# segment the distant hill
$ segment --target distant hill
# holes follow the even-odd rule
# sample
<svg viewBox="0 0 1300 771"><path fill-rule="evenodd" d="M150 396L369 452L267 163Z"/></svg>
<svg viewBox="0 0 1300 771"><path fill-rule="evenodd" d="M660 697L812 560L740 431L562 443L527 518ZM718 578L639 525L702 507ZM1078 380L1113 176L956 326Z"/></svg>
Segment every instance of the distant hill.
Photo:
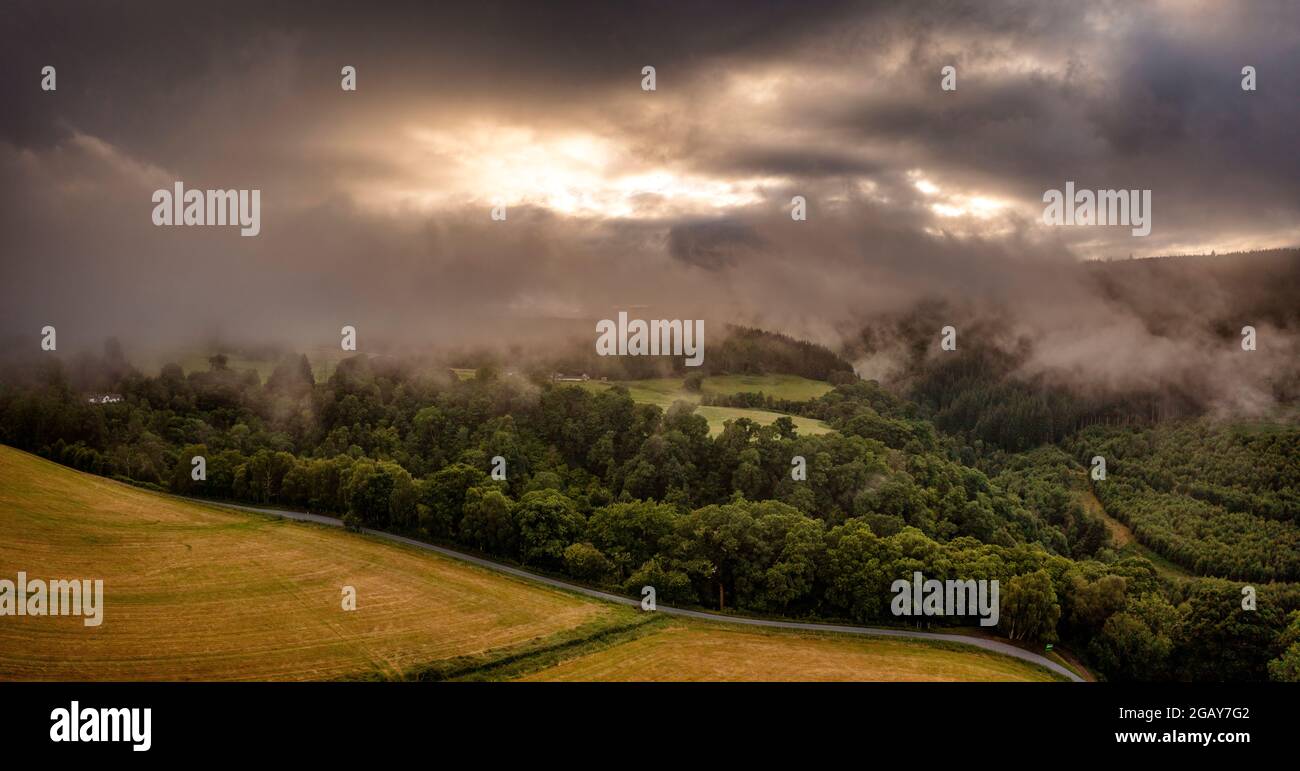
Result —
<svg viewBox="0 0 1300 771"><path fill-rule="evenodd" d="M698 368L684 366L683 357L633 356L597 356L587 338L575 343L572 347L548 356L545 370L567 373L585 373L594 378L606 377L610 380L638 380L687 375L696 370L708 375L736 374L740 375L785 374L834 383L837 377L853 379L852 364L827 347L763 329L730 325L721 330L706 329L704 364Z"/></svg>
<svg viewBox="0 0 1300 771"><path fill-rule="evenodd" d="M1144 320L1153 333L1164 334L1185 323L1197 323L1225 337L1235 337L1239 332L1242 319L1287 330L1300 330L1300 249L1276 249L1222 254L1173 256L1131 260L1085 262L1090 277L1105 297L1119 303Z"/></svg>
<svg viewBox="0 0 1300 771"><path fill-rule="evenodd" d="M756 328L733 326L728 328L728 334L719 347L708 350L707 369L714 374L791 374L815 380L831 380L834 373L853 374L853 367L849 362L824 346L785 335Z"/></svg>

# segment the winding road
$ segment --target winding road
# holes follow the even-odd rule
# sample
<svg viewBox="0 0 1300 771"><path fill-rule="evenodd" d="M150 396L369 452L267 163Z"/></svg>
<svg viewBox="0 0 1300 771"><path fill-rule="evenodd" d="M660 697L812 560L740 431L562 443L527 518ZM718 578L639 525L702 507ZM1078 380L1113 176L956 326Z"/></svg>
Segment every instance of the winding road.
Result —
<svg viewBox="0 0 1300 771"><path fill-rule="evenodd" d="M657 605L656 612L723 623L772 628L881 637L892 637L942 641L971 646L1033 663L1076 682L1083 682L1082 678L1065 667L1041 655L997 640L953 634L843 625L785 621L743 617ZM379 530L363 528L364 533L390 541L404 544L519 578L612 603L640 608L640 600L574 584L454 550ZM197 503L276 516L288 519L342 527L341 519L316 514L239 505L227 502L177 496Z"/></svg>

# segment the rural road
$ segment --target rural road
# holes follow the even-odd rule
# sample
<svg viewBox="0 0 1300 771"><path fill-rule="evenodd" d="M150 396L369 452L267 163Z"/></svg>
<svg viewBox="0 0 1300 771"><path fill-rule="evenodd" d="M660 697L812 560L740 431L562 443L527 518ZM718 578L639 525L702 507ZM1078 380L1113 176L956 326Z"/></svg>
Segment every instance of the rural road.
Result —
<svg viewBox="0 0 1300 771"><path fill-rule="evenodd" d="M941 641L971 646L1020 659L1046 668L1075 682L1083 682L1082 678L1063 666L1039 654L996 640L953 634L841 625L785 621L742 617L657 605L656 612L716 622L761 627L882 637L894 637ZM639 608L640 600L585 587L432 544L378 530L363 528L364 533L390 541L408 545L505 574L605 601ZM184 498L193 502L338 527L342 526L341 520L321 515L248 506L196 498Z"/></svg>

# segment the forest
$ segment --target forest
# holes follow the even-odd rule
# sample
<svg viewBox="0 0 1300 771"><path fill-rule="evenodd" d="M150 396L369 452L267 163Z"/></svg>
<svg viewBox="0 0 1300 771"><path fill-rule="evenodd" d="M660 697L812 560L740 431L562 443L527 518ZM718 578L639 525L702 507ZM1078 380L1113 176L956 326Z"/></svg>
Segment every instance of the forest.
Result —
<svg viewBox="0 0 1300 771"><path fill-rule="evenodd" d="M170 364L153 377L138 372L112 343L101 354L68 366L53 358L0 380L0 440L70 466L159 491L338 515L350 526L389 530L638 596L641 586L654 585L662 602L734 612L898 626L888 607L891 582L918 570L935 579L998 579L1003 589L999 633L1030 645L1066 644L1104 679L1292 680L1300 671L1297 568L1297 429L1278 425L1257 433L1187 421L1148 427L1093 426L1027 450L944 427L933 408L858 378L803 348L805 365L833 378L834 389L789 411L826 420L834 433L800 437L787 417L764 426L739 418L714 437L691 403L667 408L635 403L622 386L596 392L483 366L468 380L420 358L352 356L318 384L306 356L284 357L266 380L215 355L204 372ZM1171 581L1143 557L1119 553L1102 519L1080 504L1089 456L1113 457L1109 478L1091 487L1113 516L1130 525L1143 543L1200 577ZM91 404L85 388L109 382L122 401ZM1242 581L1257 581L1258 610L1241 609ZM206 480L193 480L191 460L206 461ZM794 458L805 459L806 480L791 475Z"/></svg>
<svg viewBox="0 0 1300 771"><path fill-rule="evenodd" d="M1199 423L1181 423L1140 430L1098 426L1087 428L1069 442L1077 458L1099 454L1108 460L1108 479L1093 482L1093 489L1108 511L1131 527L1141 540L1168 558L1197 574L1258 581L1300 579L1300 432L1278 426L1250 424L1218 428Z"/></svg>

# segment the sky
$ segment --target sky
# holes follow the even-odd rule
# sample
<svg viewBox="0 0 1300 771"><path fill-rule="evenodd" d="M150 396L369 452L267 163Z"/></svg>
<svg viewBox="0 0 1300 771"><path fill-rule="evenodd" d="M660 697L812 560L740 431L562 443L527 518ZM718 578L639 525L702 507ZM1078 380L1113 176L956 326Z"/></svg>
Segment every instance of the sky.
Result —
<svg viewBox="0 0 1300 771"><path fill-rule="evenodd" d="M900 312L924 298L1016 310L1040 333L1077 331L1080 318L1098 319L1130 343L1142 325L1106 306L1080 272L1079 261L1291 246L1300 243L1300 6L1292 2L668 2L368 4L20 2L0 17L0 271L5 287L0 336L25 340L50 323L69 346L117 335L128 348L213 335L329 345L344 324L356 325L363 345L526 341L619 313L758 325L834 345L873 314ZM188 187L261 190L261 233L243 238L234 227L155 227L151 195L180 180ZM1129 228L1044 225L1043 194L1069 181L1079 188L1151 190L1152 232L1135 238ZM41 90L42 66L56 67L56 91ZM356 91L340 88L343 66L356 67ZM790 218L793 196L807 200L807 220ZM1256 67L1257 90L1243 91L1241 69ZM940 88L945 66L956 68L956 91ZM656 89L641 88L646 65L655 67ZM494 205L505 205L504 223L489 216Z"/></svg>

